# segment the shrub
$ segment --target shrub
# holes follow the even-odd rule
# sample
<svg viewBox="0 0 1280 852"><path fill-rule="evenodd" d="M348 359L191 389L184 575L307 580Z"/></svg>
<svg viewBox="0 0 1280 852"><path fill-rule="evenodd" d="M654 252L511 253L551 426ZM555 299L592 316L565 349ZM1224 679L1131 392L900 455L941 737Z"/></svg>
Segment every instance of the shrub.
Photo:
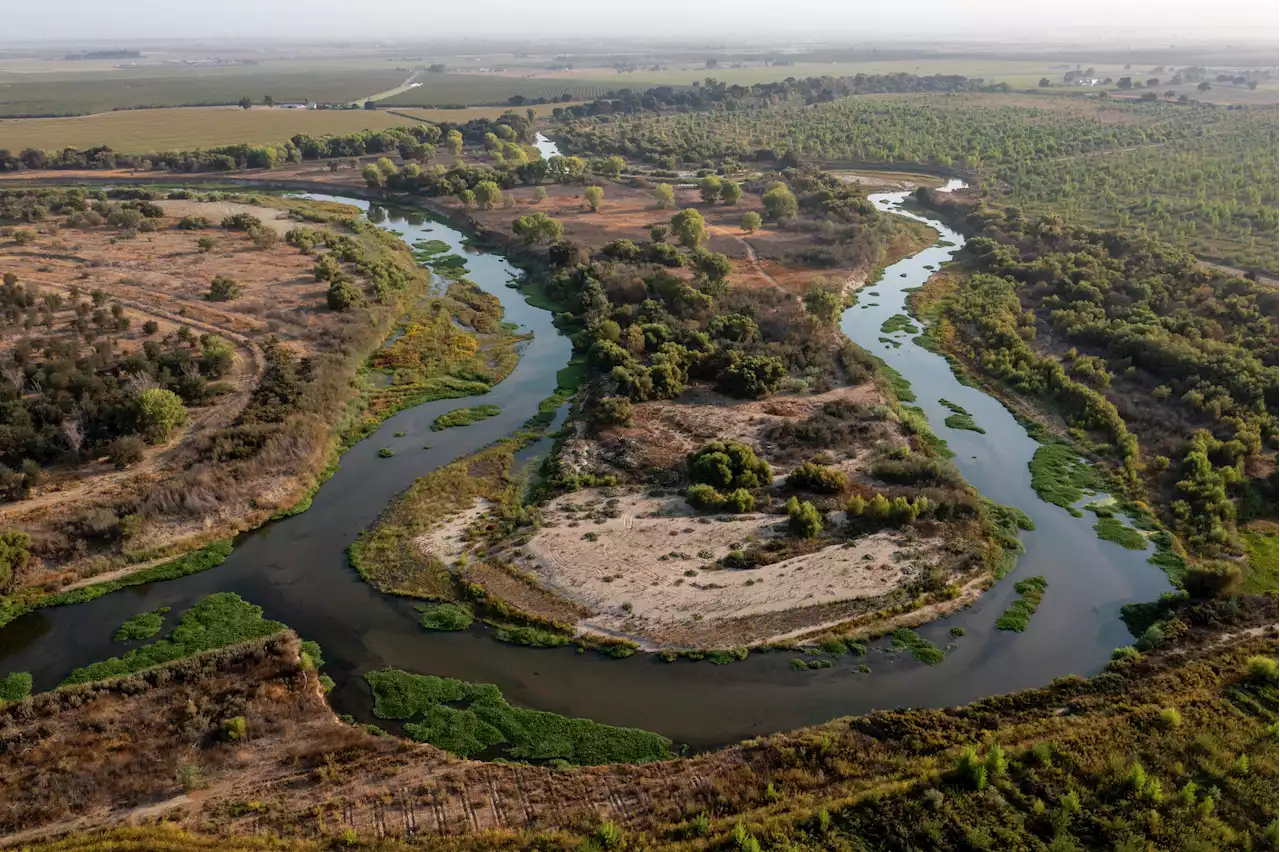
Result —
<svg viewBox="0 0 1280 852"><path fill-rule="evenodd" d="M793 495L787 502L785 506L789 521L789 528L792 534L801 538L810 539L817 538L822 530L822 516L811 502L806 501L801 502Z"/></svg>
<svg viewBox="0 0 1280 852"><path fill-rule="evenodd" d="M364 296L352 282L344 280L336 280L330 284L326 296L326 302L329 308L336 311L346 311L364 304Z"/></svg>
<svg viewBox="0 0 1280 852"><path fill-rule="evenodd" d="M230 301L239 297L243 289L241 285L233 279L218 274L212 281L206 298L211 301Z"/></svg>
<svg viewBox="0 0 1280 852"><path fill-rule="evenodd" d="M279 237L275 230L268 228L251 228L248 233L255 247L261 250L266 250L272 248L277 244Z"/></svg>
<svg viewBox="0 0 1280 852"><path fill-rule="evenodd" d="M155 334L159 331L159 326L157 322L153 320L147 320L142 327L144 334L150 336Z"/></svg>
<svg viewBox="0 0 1280 852"><path fill-rule="evenodd" d="M377 452L378 457L383 458L389 458L395 456L394 450L388 447L381 447Z"/></svg>
<svg viewBox="0 0 1280 852"><path fill-rule="evenodd" d="M594 212L598 210L605 194L603 188L598 186L587 186L584 191L584 199L589 209Z"/></svg>
<svg viewBox="0 0 1280 852"><path fill-rule="evenodd" d="M713 486L703 483L698 483L691 486L686 493L686 500L694 508L705 511L718 511L724 503L724 497Z"/></svg>
<svg viewBox="0 0 1280 852"><path fill-rule="evenodd" d="M221 737L228 741L235 741L245 738L247 727L245 718L242 716L237 716L226 720L222 723L220 731Z"/></svg>
<svg viewBox="0 0 1280 852"><path fill-rule="evenodd" d="M848 482L847 477L842 471L810 462L805 462L787 475L787 483L793 488L821 493L833 494L842 492L847 486Z"/></svg>
<svg viewBox="0 0 1280 852"><path fill-rule="evenodd" d="M201 253L209 253L216 247L217 241L214 237L208 236L201 236L196 242L197 250Z"/></svg>
<svg viewBox="0 0 1280 852"><path fill-rule="evenodd" d="M158 388L148 388L139 395L137 405L138 424L149 443L157 444L165 442L178 429L185 425L187 419L186 412L181 399L171 391Z"/></svg>
<svg viewBox="0 0 1280 852"><path fill-rule="evenodd" d="M760 215L753 211L749 211L742 214L741 221L741 229L745 232L749 234L753 233L760 228L762 224L762 220Z"/></svg>
<svg viewBox="0 0 1280 852"><path fill-rule="evenodd" d="M1209 561L1191 566L1183 576L1183 587L1192 598L1206 599L1229 596L1237 591L1243 580L1241 568L1232 562L1222 561Z"/></svg>
<svg viewBox="0 0 1280 852"><path fill-rule="evenodd" d="M29 549L32 540L27 533L19 531L0 532L0 591L7 589L16 573L26 566L30 556Z"/></svg>
<svg viewBox="0 0 1280 852"><path fill-rule="evenodd" d="M142 439L135 435L127 435L119 437L108 446L108 458L117 469L124 469L141 461L144 457L145 443Z"/></svg>
<svg viewBox="0 0 1280 852"><path fill-rule="evenodd" d="M600 399L594 413L597 423L603 425L625 425L631 422L633 414L633 405L629 398L622 396L608 396Z"/></svg>
<svg viewBox="0 0 1280 852"><path fill-rule="evenodd" d="M421 626L430 630L455 631L464 629L470 626L473 621L472 613L467 607L457 604L445 603L422 606Z"/></svg>
<svg viewBox="0 0 1280 852"><path fill-rule="evenodd" d="M691 479L695 482L708 484L716 488L757 488L769 485L772 479L772 471L767 462L758 458L751 447L736 441L717 441L709 443L688 457L688 466Z"/></svg>
<svg viewBox="0 0 1280 852"><path fill-rule="evenodd" d="M13 672L0 680L0 706L7 702L18 701L30 695L33 682L31 674L27 672Z"/></svg>
<svg viewBox="0 0 1280 852"><path fill-rule="evenodd" d="M1275 685L1280 674L1280 665L1275 658L1259 656L1253 656L1248 659L1247 664L1250 679L1258 683Z"/></svg>
<svg viewBox="0 0 1280 852"><path fill-rule="evenodd" d="M753 511L755 506L754 497L751 493L744 488L738 488L725 495L722 507L723 510L735 513L744 513Z"/></svg>
<svg viewBox="0 0 1280 852"><path fill-rule="evenodd" d="M773 356L752 355L734 362L721 374L718 385L721 390L731 396L742 398L762 398L776 392L788 374L785 364L780 358Z"/></svg>
<svg viewBox="0 0 1280 852"><path fill-rule="evenodd" d="M200 216L184 216L177 225L177 228L184 230L196 230L210 227L210 223L207 218Z"/></svg>

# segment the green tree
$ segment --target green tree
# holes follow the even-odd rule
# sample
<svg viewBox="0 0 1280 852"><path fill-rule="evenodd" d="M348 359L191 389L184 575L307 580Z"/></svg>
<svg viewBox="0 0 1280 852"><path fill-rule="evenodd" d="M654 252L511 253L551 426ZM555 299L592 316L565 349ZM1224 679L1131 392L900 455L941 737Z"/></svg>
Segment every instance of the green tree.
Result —
<svg viewBox="0 0 1280 852"><path fill-rule="evenodd" d="M542 212L538 212L517 218L513 224L513 232L529 245L552 243L561 239L563 235L563 227L562 223Z"/></svg>
<svg viewBox="0 0 1280 852"><path fill-rule="evenodd" d="M720 196L721 189L722 185L720 179L714 175L705 175L699 183L699 191L703 201L708 204L714 203Z"/></svg>
<svg viewBox="0 0 1280 852"><path fill-rule="evenodd" d="M772 480L772 471L767 462L759 458L750 446L736 441L713 441L688 456L687 461L691 480L722 489L744 488L751 489L768 486Z"/></svg>
<svg viewBox="0 0 1280 852"><path fill-rule="evenodd" d="M749 211L742 214L741 221L741 227L743 231L749 234L753 233L761 227L762 223L762 219L760 215L753 211Z"/></svg>
<svg viewBox="0 0 1280 852"><path fill-rule="evenodd" d="M837 287L821 279L817 279L809 283L804 295L804 301L807 311L821 322L828 325L834 324L838 319L843 308L843 299Z"/></svg>
<svg viewBox="0 0 1280 852"><path fill-rule="evenodd" d="M673 216L671 220L671 231L677 238L681 244L690 249L697 248L707 237L706 225L703 217L695 208L686 208Z"/></svg>
<svg viewBox="0 0 1280 852"><path fill-rule="evenodd" d="M732 270L732 265L725 255L699 248L693 251L689 257L690 265L704 282L715 284L722 284ZM710 295L724 295L722 292Z"/></svg>
<svg viewBox="0 0 1280 852"><path fill-rule="evenodd" d="M359 289L350 281L339 278L334 280L329 286L326 296L326 301L329 308L336 311L347 311L364 303L364 298Z"/></svg>
<svg viewBox="0 0 1280 852"><path fill-rule="evenodd" d="M185 425L187 417L185 408L180 398L172 391L158 388L149 388L140 393L137 402L137 416L139 428L150 443L157 444L167 441L175 431Z"/></svg>
<svg viewBox="0 0 1280 852"><path fill-rule="evenodd" d="M798 214L798 203L796 198L787 186L780 182L775 182L765 193L762 198L766 213L771 218L777 220L792 218Z"/></svg>
<svg viewBox="0 0 1280 852"><path fill-rule="evenodd" d="M0 679L0 708L7 702L19 701L30 695L33 683L32 675L28 672L13 672ZM3 589L3 583L0 583L0 589Z"/></svg>
<svg viewBox="0 0 1280 852"><path fill-rule="evenodd" d="M32 541L28 533L19 531L0 532L0 594L8 589L14 578L27 564L30 556L29 549Z"/></svg>
<svg viewBox="0 0 1280 852"><path fill-rule="evenodd" d="M796 496L791 496L785 505L785 509L788 516L788 526L792 534L800 538L811 539L817 538L821 533L823 526L821 514L811 502L798 500Z"/></svg>
<svg viewBox="0 0 1280 852"><path fill-rule="evenodd" d="M392 177L398 173L398 169L394 162L388 157L383 157L379 158L375 163L375 165L381 174L386 178Z"/></svg>
<svg viewBox="0 0 1280 852"><path fill-rule="evenodd" d="M382 188L385 183L385 176L377 166L373 164L366 164L362 169L362 176L368 188Z"/></svg>
<svg viewBox="0 0 1280 852"><path fill-rule="evenodd" d="M728 205L736 205L742 197L743 192L741 187L737 182L730 180L726 180L721 184L720 197L723 202Z"/></svg>
<svg viewBox="0 0 1280 852"><path fill-rule="evenodd" d="M674 206L675 201L673 188L670 184L660 183L653 188L653 197L659 209L669 209Z"/></svg>
<svg viewBox="0 0 1280 852"><path fill-rule="evenodd" d="M213 278L206 298L211 301L232 301L241 295L243 288L238 282L231 278L222 275L218 275Z"/></svg>
<svg viewBox="0 0 1280 852"><path fill-rule="evenodd" d="M598 211L600 205L604 197L604 189L599 186L593 185L585 188L584 193L584 198L589 209L594 212Z"/></svg>
<svg viewBox="0 0 1280 852"><path fill-rule="evenodd" d="M788 374L784 361L775 356L753 355L734 362L721 373L718 385L721 390L729 395L741 398L762 398L776 392Z"/></svg>
<svg viewBox="0 0 1280 852"><path fill-rule="evenodd" d="M458 130L454 129L449 131L446 135L445 140L446 146L453 155L458 156L461 154L463 147L463 136Z"/></svg>
<svg viewBox="0 0 1280 852"><path fill-rule="evenodd" d="M474 188L475 200L481 210L490 210L501 200L502 194L501 189L496 182L490 181L480 181Z"/></svg>

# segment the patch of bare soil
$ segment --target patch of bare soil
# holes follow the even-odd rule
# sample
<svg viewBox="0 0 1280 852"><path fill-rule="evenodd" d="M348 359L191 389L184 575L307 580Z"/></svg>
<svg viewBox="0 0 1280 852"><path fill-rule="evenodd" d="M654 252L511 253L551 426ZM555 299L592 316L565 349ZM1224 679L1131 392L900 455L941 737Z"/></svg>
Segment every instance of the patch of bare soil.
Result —
<svg viewBox="0 0 1280 852"><path fill-rule="evenodd" d="M583 438L567 441L560 458L570 469L585 470L603 461L623 471L669 470L683 463L687 455L712 440L736 440L750 445L781 472L803 461L789 448L780 447L765 438L770 427L786 422L798 422L811 416L829 402L844 401L875 407L885 402L872 382L856 386L837 388L821 394L780 395L761 400L737 400L703 388L692 389L673 400L650 401L635 405L630 426L611 427L595 440ZM868 444L868 450L886 441L889 448L904 445L906 440L886 423ZM858 473L863 453L841 460L841 467L851 475Z"/></svg>
<svg viewBox="0 0 1280 852"><path fill-rule="evenodd" d="M805 614L796 619L762 619L803 609L816 614L826 605L856 600L878 599L896 589L941 555L942 539L924 538L909 542L899 533L878 533L749 570L722 569L715 562L732 552L777 536L780 516L768 514L698 516L681 497L650 497L635 493L608 499L605 492L585 491L559 497L544 507L542 527L516 554L516 564L534 574L545 587L596 613L580 621L578 627L637 639L651 646L686 645L722 647L728 644L758 644L813 624Z"/></svg>

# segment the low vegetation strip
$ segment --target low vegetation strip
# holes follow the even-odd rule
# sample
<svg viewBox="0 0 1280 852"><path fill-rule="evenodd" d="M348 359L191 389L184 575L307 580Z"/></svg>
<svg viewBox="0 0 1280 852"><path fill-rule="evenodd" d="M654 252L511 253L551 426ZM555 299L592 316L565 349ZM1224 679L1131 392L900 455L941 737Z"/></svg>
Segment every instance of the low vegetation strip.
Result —
<svg viewBox="0 0 1280 852"><path fill-rule="evenodd" d="M1119 545L1127 549L1138 550L1145 550L1148 546L1148 540L1142 533L1132 528L1116 517L1100 517L1093 527L1099 538Z"/></svg>
<svg viewBox="0 0 1280 852"><path fill-rule="evenodd" d="M1001 630L1020 632L1026 631L1031 616L1035 613L1048 585L1047 579L1038 575L1017 582L1013 588L1021 596L1009 606L996 622L996 627Z"/></svg>
<svg viewBox="0 0 1280 852"><path fill-rule="evenodd" d="M1078 453L1068 445L1055 443L1038 447L1029 464L1032 477L1032 487L1041 499L1065 509L1074 516L1080 517L1084 514L1073 505L1088 493L1101 487L1102 483L1098 472L1080 458Z"/></svg>
<svg viewBox="0 0 1280 852"><path fill-rule="evenodd" d="M558 761L582 765L644 762L672 758L671 741L656 734L632 728L616 727L548 712L527 710L509 705L496 686L412 673L389 668L365 674L375 698L374 714L380 718L405 721L404 730L415 740L432 744L465 758L499 747L504 757L521 760Z"/></svg>
<svg viewBox="0 0 1280 852"><path fill-rule="evenodd" d="M933 643L917 634L909 628L901 628L892 633L892 648L897 651L908 651L919 662L932 666L941 663L945 657L944 652Z"/></svg>
<svg viewBox="0 0 1280 852"><path fill-rule="evenodd" d="M233 543L229 540L222 540L171 561L112 580L49 596L21 598L0 596L0 627L28 612L39 608L84 603L123 588L174 579L197 573L222 564L231 553Z"/></svg>
<svg viewBox="0 0 1280 852"><path fill-rule="evenodd" d="M232 593L216 593L201 600L184 614L178 626L168 638L133 650L121 657L115 657L74 670L62 685L85 683L129 674L196 654L280 632L286 629L285 625L263 618L263 610Z"/></svg>
<svg viewBox="0 0 1280 852"><path fill-rule="evenodd" d="M154 611L138 614L125 621L117 631L114 637L114 641L121 642L135 641L154 637L162 629L165 615L171 610L167 607L163 607Z"/></svg>
<svg viewBox="0 0 1280 852"><path fill-rule="evenodd" d="M968 411L961 406L946 399L939 399L940 404L954 412L943 420L945 425L951 428L976 432L984 435L986 430L979 426Z"/></svg>
<svg viewBox="0 0 1280 852"><path fill-rule="evenodd" d="M467 408L458 409L439 416L434 421L431 427L432 431L440 431L447 428L464 426L501 414L501 409L495 405L486 404Z"/></svg>

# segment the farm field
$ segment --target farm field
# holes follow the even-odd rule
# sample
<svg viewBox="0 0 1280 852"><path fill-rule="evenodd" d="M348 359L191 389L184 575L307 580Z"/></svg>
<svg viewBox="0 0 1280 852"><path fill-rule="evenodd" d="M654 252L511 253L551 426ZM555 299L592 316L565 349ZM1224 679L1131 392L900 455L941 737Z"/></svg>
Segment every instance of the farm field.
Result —
<svg viewBox="0 0 1280 852"><path fill-rule="evenodd" d="M553 75L528 77L498 74L458 73L427 74L418 77L423 85L379 101L380 106L416 106L433 107L459 105L506 105L512 97L553 99L567 94L577 101L593 99L602 96L612 89L633 86L629 83L611 84L607 82L557 77Z"/></svg>
<svg viewBox="0 0 1280 852"><path fill-rule="evenodd" d="M348 103L398 86L412 73L387 62L382 68L313 62L221 67L155 67L34 74L22 74L0 71L0 117L79 115L147 107L230 105L247 96L259 103L268 94L278 103L314 101L332 103Z"/></svg>
<svg viewBox="0 0 1280 852"><path fill-rule="evenodd" d="M181 107L149 110L133 110L67 118L0 119L0 146L15 152L24 149L59 150L68 146L83 149L103 144L119 152L143 152L186 149L241 143L258 144L278 144L299 133L318 134L338 134L370 129L380 129L412 123L410 119L383 111L363 110L295 110L259 107L247 111L237 107Z"/></svg>

